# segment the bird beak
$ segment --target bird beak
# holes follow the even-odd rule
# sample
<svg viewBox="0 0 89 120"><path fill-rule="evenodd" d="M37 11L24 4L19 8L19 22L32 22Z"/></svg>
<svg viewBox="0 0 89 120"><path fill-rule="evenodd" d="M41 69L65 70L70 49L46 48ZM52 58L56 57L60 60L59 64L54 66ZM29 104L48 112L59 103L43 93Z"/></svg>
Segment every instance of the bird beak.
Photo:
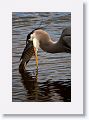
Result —
<svg viewBox="0 0 89 120"><path fill-rule="evenodd" d="M35 58L36 60L36 66L38 70L38 58L37 49L34 47Z"/></svg>

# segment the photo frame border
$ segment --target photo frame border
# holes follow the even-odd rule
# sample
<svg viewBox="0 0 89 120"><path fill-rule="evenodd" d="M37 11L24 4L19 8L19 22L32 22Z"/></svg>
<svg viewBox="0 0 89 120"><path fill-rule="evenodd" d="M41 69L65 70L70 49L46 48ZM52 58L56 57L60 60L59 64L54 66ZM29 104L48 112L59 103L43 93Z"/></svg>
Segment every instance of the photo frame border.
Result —
<svg viewBox="0 0 89 120"><path fill-rule="evenodd" d="M2 109L0 112L4 114L83 114L83 2L82 0L74 1L68 0L56 1L51 1L51 5L50 6L50 1L45 0L45 1L40 0L34 1L36 0L30 1L13 1L9 0L8 5L8 10L7 7L6 7L4 12L6 16L3 16L4 28L7 30L6 36L4 32L2 32L2 40L4 35L6 40L7 41L2 41L2 44L4 44L4 42L6 42L4 47L6 48L4 52L5 52L5 56L3 56L4 67L5 66L7 67L4 69L2 64L2 71L4 71L2 74L2 85L0 86L0 90L3 91L3 92L0 97L1 98L1 102L0 104ZM72 50L71 55L71 102L12 102L12 12L25 12L23 11L28 12L71 12L71 52ZM1 26L2 27L3 29L3 26ZM19 6L20 4L20 8ZM55 8L54 6L55 4Z"/></svg>

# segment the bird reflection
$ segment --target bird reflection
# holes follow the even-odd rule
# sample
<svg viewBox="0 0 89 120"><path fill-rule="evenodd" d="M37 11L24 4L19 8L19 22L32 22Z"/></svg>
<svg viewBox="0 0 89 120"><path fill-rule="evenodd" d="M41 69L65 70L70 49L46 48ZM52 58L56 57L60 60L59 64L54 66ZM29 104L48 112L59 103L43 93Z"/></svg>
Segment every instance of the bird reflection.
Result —
<svg viewBox="0 0 89 120"><path fill-rule="evenodd" d="M25 89L26 89L27 94L26 97L28 102L47 102L45 101L49 102L47 101L54 102L58 102L62 101L69 102L71 101L71 85L68 86L69 83L70 84L70 82L65 84L67 84L67 85L63 85L63 82L58 82L60 81L54 82L50 81L52 80L48 80L45 82L37 82L39 81L38 78L38 72L37 70L35 75L32 75L32 73L26 70L26 72L25 70L22 74L21 72L21 76L22 78L21 79Z"/></svg>
<svg viewBox="0 0 89 120"><path fill-rule="evenodd" d="M38 79L38 72L37 70L35 75L32 75L29 71L25 71L21 73L21 75L22 79L21 79L24 86L27 92L27 99L30 100L35 100L35 102L38 98L39 90L37 79Z"/></svg>

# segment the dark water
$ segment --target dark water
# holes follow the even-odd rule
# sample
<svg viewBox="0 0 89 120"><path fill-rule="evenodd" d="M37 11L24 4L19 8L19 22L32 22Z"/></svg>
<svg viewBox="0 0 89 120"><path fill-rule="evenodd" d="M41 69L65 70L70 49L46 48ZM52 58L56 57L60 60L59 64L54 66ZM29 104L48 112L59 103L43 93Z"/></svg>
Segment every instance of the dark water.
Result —
<svg viewBox="0 0 89 120"><path fill-rule="evenodd" d="M71 26L71 14L67 12L65 14L64 12L58 13L47 13L49 12L41 13L21 13L17 12L19 13L12 13L12 101L15 102L20 102L41 101L46 102L44 101L59 102L70 102L71 100L71 55L67 53L58 53L54 54L43 52L40 48L38 54L39 59L39 63L38 74L36 72L35 58L33 56L32 58L28 64L26 68L27 69L24 74L21 75L19 72L19 68L20 60L21 55L25 46L26 40L25 42L27 34L37 27L41 26L39 25L41 24L54 40L59 40L61 34L63 29L68 26ZM40 22L43 21L42 23Z"/></svg>

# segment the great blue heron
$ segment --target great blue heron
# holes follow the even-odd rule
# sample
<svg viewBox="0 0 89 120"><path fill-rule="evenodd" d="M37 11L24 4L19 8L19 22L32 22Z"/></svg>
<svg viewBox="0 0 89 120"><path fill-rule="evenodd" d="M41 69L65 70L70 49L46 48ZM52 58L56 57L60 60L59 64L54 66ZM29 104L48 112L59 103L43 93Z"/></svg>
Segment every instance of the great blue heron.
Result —
<svg viewBox="0 0 89 120"><path fill-rule="evenodd" d="M26 46L23 52L21 59L22 61L20 62L24 64L23 65L28 62L33 54L34 52L35 54L36 60L36 64L38 68L38 57L37 53L39 48L40 47L43 51L51 53L63 53L61 52L71 53L71 28L69 27L67 28L66 28L63 30L60 38L59 41L54 42L51 38L47 32L40 28L38 28L34 30L30 33L27 35ZM33 46L32 48L31 44L32 42Z"/></svg>

